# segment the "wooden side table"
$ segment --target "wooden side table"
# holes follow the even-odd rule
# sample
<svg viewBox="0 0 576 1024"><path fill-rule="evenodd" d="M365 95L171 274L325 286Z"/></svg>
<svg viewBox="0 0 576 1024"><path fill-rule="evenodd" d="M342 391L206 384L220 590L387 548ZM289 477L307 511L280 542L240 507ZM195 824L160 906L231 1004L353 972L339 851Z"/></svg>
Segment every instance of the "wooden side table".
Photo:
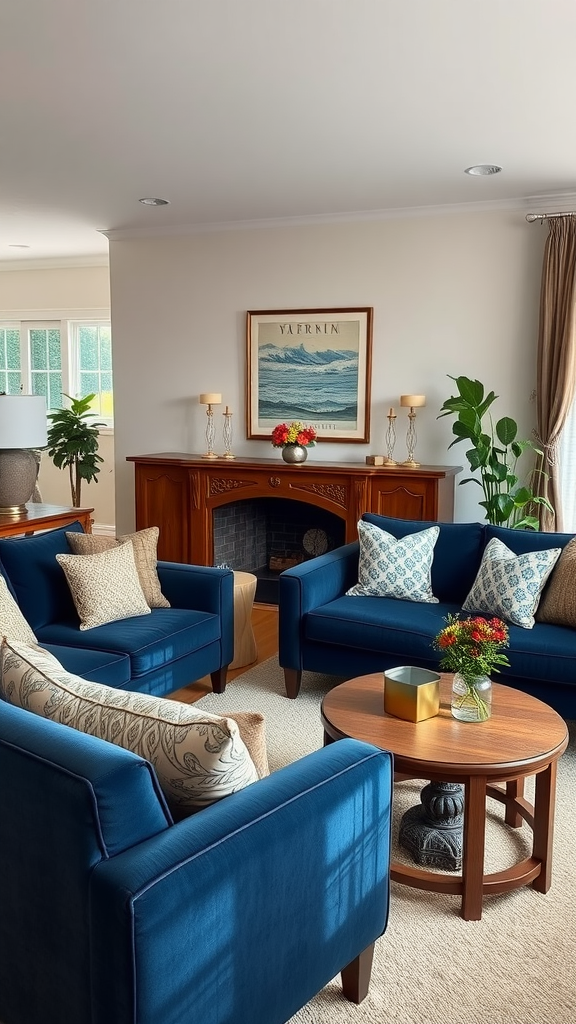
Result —
<svg viewBox="0 0 576 1024"><path fill-rule="evenodd" d="M234 571L234 658L229 668L235 669L251 664L257 659L257 649L251 619L257 580L256 576L250 573L241 571Z"/></svg>
<svg viewBox="0 0 576 1024"><path fill-rule="evenodd" d="M350 679L327 693L321 706L326 743L347 736L366 741L394 753L395 780L414 778L465 785L463 860L461 874L447 875L394 861L391 866L391 879L422 890L462 896L461 916L466 920L481 919L483 895L505 892L527 885L544 894L551 884L557 762L569 742L566 723L552 708L532 696L502 684L493 684L492 717L483 723L460 723L452 717L450 709L452 675L441 674L439 715L414 724L385 713L383 672ZM532 855L500 872L484 875L484 854L487 795L505 804L504 822L515 829L527 822L533 833ZM535 775L534 807L524 797L524 780Z"/></svg>
<svg viewBox="0 0 576 1024"><path fill-rule="evenodd" d="M30 535L36 532L69 525L76 521L81 523L85 532L90 534L92 527L91 513L95 510L91 508L84 508L64 507L41 503L28 502L26 506L26 511L19 515L0 514L0 537L12 537L22 535Z"/></svg>

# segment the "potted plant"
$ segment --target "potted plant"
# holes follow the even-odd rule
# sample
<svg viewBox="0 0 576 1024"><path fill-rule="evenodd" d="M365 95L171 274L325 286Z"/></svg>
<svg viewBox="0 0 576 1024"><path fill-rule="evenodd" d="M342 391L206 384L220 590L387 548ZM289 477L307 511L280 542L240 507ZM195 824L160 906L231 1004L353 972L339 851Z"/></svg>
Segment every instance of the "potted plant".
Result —
<svg viewBox="0 0 576 1024"><path fill-rule="evenodd" d="M489 411L498 396L491 390L487 395L480 381L461 376L449 378L455 381L459 393L445 401L438 418L448 415L457 416L451 428L456 437L448 447L467 440L473 445L465 452L471 471L479 471L480 477L470 477L460 481L461 485L472 481L482 487L484 498L478 503L484 508L489 524L539 530L539 520L534 514L535 506L541 505L552 511L552 507L547 499L535 493L531 485L534 476L544 472L539 468L533 468L528 476L528 481L522 484L517 471L517 462L524 452L531 451L541 463L544 453L531 440L517 440L517 423L511 417L503 417L494 422Z"/></svg>
<svg viewBox="0 0 576 1024"><path fill-rule="evenodd" d="M104 461L98 453L99 430L104 424L93 420L90 406L96 396L92 394L76 399L66 395L71 404L69 408L62 408L47 414L52 424L48 431L48 453L57 468L62 469L68 467L71 487L72 506L81 507L81 485L83 480L97 482L97 476L100 471L99 463Z"/></svg>

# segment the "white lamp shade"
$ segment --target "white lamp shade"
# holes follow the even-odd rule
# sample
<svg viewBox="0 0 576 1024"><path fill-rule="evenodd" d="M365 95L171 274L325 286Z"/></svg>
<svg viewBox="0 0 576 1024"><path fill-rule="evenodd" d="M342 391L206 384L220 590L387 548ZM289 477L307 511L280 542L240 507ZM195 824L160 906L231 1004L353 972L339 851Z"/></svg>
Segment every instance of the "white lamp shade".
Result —
<svg viewBox="0 0 576 1024"><path fill-rule="evenodd" d="M424 395L402 395L400 398L400 405L403 407L424 407L426 403L426 399Z"/></svg>
<svg viewBox="0 0 576 1024"><path fill-rule="evenodd" d="M200 404L207 405L217 405L222 403L222 397L221 393L202 393L199 397Z"/></svg>
<svg viewBox="0 0 576 1024"><path fill-rule="evenodd" d="M0 449L20 449L41 448L47 446L47 417L46 402L44 396L21 395L0 395Z"/></svg>

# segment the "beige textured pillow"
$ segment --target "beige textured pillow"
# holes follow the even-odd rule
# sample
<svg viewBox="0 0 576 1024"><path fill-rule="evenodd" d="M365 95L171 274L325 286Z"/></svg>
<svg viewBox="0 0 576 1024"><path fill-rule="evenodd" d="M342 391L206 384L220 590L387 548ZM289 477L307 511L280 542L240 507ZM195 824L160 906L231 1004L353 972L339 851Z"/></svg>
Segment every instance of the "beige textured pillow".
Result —
<svg viewBox="0 0 576 1024"><path fill-rule="evenodd" d="M17 640L32 644L37 643L37 639L33 631L24 617L16 601L9 590L4 576L0 573L0 635L12 640Z"/></svg>
<svg viewBox="0 0 576 1024"><path fill-rule="evenodd" d="M234 720L198 711L190 704L117 689L83 679L67 672L52 655L17 642L9 643L4 641L0 653L0 695L10 703L131 750L152 763L173 815L179 818L223 798L258 780L258 772L241 737L239 726Z"/></svg>
<svg viewBox="0 0 576 1024"><path fill-rule="evenodd" d="M103 552L90 555L71 555L57 554L56 559L63 569L80 619L80 630L87 630L109 622L150 613L137 573L132 543L128 542Z"/></svg>
<svg viewBox="0 0 576 1024"><path fill-rule="evenodd" d="M564 548L557 563L554 568L537 610L535 617L537 621L552 624L576 628L576 536Z"/></svg>
<svg viewBox="0 0 576 1024"><path fill-rule="evenodd" d="M130 534L121 536L116 539L106 536L70 531L66 533L66 538L73 553L85 555L99 553L131 540L133 544L135 561L140 583L149 607L171 607L169 602L162 593L157 571L157 548L159 533L159 527L152 527Z"/></svg>

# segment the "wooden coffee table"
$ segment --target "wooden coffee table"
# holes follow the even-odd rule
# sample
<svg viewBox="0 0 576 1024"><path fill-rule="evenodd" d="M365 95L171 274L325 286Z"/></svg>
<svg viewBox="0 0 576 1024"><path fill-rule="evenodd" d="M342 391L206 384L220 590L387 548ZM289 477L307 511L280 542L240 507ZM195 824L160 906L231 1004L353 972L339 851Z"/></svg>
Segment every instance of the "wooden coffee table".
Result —
<svg viewBox="0 0 576 1024"><path fill-rule="evenodd" d="M334 688L323 698L321 714L326 743L348 736L363 740L394 753L395 781L414 778L463 784L465 798L462 873L447 875L394 861L391 867L391 879L412 887L445 894L462 895L461 916L466 920L481 920L483 895L505 892L530 884L536 890L545 894L551 886L553 836L557 764L569 741L566 723L553 709L537 699L502 684L493 684L492 718L483 723L458 723L450 713L451 675L443 673L440 684L440 714L430 719L413 724L385 713L383 672L354 678ZM507 869L492 874L484 875L484 856L487 795L505 804L504 820L508 826L519 828L525 820L533 832L532 855ZM534 806L524 798L524 780L535 775Z"/></svg>

